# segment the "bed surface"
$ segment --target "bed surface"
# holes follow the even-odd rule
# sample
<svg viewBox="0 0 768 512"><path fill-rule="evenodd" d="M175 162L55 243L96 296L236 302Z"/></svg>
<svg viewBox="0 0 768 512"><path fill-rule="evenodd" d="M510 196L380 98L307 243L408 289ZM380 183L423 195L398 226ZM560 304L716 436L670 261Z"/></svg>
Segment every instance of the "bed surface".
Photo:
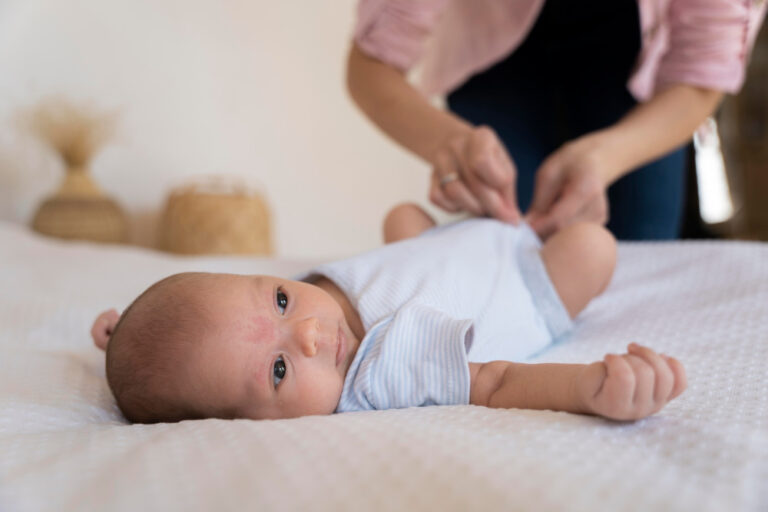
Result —
<svg viewBox="0 0 768 512"><path fill-rule="evenodd" d="M103 356L91 343L88 330L95 315L110 306L123 308L150 283L173 272L195 270L291 275L315 262L236 258L177 258L140 249L60 242L35 236L21 227L0 222L0 511L177 510L417 510L768 510L768 244L744 242L693 242L620 244L618 269L611 286L580 317L573 335L538 357L537 361L590 362L636 341L679 358L688 369L689 389L658 415L629 425L551 411L495 410L471 406L378 411L276 421L212 420L153 425L127 425L118 412L104 379Z"/></svg>

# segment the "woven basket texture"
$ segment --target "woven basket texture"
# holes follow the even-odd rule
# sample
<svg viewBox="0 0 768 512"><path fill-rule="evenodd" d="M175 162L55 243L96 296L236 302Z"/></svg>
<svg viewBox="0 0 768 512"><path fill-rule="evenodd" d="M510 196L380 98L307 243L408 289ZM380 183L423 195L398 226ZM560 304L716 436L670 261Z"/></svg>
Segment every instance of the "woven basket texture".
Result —
<svg viewBox="0 0 768 512"><path fill-rule="evenodd" d="M267 256L272 254L271 222L269 209L263 197L256 192L235 187L229 190L224 190L220 187L211 188L204 185L188 185L175 190L170 193L159 223L158 236L158 245L162 250L182 254L246 254Z"/></svg>
<svg viewBox="0 0 768 512"><path fill-rule="evenodd" d="M34 230L46 235L67 239L76 239L110 243L125 243L127 239L127 229L125 216L117 204L109 198L104 197L98 198L78 199L51 197L43 202L38 209L33 219L32 225Z"/></svg>
<svg viewBox="0 0 768 512"><path fill-rule="evenodd" d="M126 243L128 238L128 232L126 216L117 203L104 194L90 177L85 168L69 169L60 187L55 194L45 199L38 208L33 218L32 225L34 230L46 235L67 239L76 239L112 243Z"/></svg>

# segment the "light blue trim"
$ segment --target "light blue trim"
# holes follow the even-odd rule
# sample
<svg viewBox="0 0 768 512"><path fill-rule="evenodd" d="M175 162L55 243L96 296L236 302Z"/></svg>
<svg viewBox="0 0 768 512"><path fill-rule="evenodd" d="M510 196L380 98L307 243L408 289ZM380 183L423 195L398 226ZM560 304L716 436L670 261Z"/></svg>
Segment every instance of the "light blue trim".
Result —
<svg viewBox="0 0 768 512"><path fill-rule="evenodd" d="M528 225L522 224L521 229L523 239L519 245L519 262L522 275L526 285L531 293L534 304L545 320L548 329L554 341L558 338L572 329L573 322L549 276L540 255L541 242L533 230Z"/></svg>

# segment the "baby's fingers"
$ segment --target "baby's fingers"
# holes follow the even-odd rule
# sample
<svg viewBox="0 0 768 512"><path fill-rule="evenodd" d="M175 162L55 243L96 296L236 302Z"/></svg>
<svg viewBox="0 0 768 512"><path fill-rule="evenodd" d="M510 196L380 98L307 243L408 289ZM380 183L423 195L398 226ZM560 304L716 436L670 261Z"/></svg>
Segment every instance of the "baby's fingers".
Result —
<svg viewBox="0 0 768 512"><path fill-rule="evenodd" d="M632 399L632 406L635 414L639 417L649 414L657 409L654 398L655 378L655 371L652 366L641 357L631 354L623 355L623 357L633 369L635 380L634 393Z"/></svg>
<svg viewBox="0 0 768 512"><path fill-rule="evenodd" d="M439 182L439 177L436 172L433 171L431 178L431 184L429 194L429 198L432 203L446 211L452 213L460 212L460 208L457 205L447 198Z"/></svg>
<svg viewBox="0 0 768 512"><path fill-rule="evenodd" d="M680 395L687 387L687 376L683 365L675 358L664 355L663 357L667 362L674 375L674 385L669 400L673 399Z"/></svg>
<svg viewBox="0 0 768 512"><path fill-rule="evenodd" d="M606 377L600 392L604 394L605 399L614 404L623 404L628 405L632 404L635 391L636 382L634 370L624 357L612 354L607 354L604 359L606 367Z"/></svg>
<svg viewBox="0 0 768 512"><path fill-rule="evenodd" d="M106 350L107 345L116 325L119 321L120 315L114 308L101 313L96 319L92 325L91 334L95 345L102 350Z"/></svg>
<svg viewBox="0 0 768 512"><path fill-rule="evenodd" d="M672 398L672 392L674 388L675 380L675 376L667 361L654 351L649 348L633 343L628 346L628 351L632 354L643 359L646 363L652 367L654 373L653 394L653 400L657 407L661 407Z"/></svg>

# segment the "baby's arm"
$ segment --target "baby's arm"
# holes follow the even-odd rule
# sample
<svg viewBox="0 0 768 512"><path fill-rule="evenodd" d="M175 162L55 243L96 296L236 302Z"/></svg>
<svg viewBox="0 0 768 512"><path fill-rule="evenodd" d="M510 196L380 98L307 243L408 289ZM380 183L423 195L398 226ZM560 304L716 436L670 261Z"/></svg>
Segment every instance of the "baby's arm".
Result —
<svg viewBox="0 0 768 512"><path fill-rule="evenodd" d="M658 412L662 407L682 393L687 385L684 367L676 359L657 354L649 348L630 343L627 354L617 355L609 354L601 361L590 364L527 364L498 361L482 364L470 363L471 384L470 399L471 404L502 408L547 409L577 413L598 415L617 420L636 420Z"/></svg>

